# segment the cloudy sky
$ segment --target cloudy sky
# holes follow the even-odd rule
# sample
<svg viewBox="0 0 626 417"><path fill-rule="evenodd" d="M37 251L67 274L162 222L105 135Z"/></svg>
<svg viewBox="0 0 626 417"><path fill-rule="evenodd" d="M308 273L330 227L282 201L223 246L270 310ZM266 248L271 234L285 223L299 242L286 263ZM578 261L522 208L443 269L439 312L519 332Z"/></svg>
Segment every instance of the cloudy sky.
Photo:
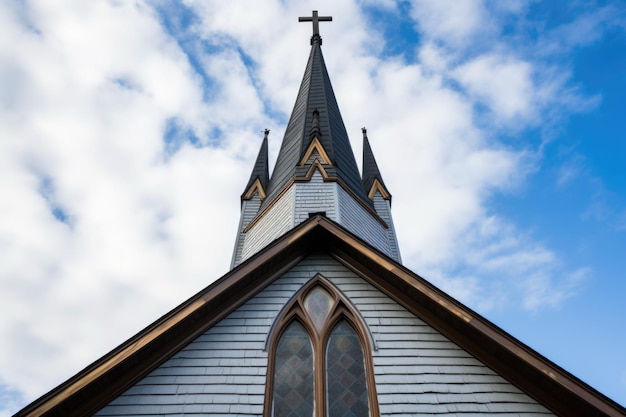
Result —
<svg viewBox="0 0 626 417"><path fill-rule="evenodd" d="M358 161L361 153L360 128L365 125L384 178L393 196L393 214L405 264L598 390L626 406L626 188L626 4L622 1L506 1L455 0L199 1L90 0L36 1L7 0L0 2L0 301L0 416L9 415L62 382L228 271L239 216L239 200L266 127L270 129L270 153L275 158L308 56L311 27L296 20L316 9L334 20L320 25L326 62Z"/></svg>

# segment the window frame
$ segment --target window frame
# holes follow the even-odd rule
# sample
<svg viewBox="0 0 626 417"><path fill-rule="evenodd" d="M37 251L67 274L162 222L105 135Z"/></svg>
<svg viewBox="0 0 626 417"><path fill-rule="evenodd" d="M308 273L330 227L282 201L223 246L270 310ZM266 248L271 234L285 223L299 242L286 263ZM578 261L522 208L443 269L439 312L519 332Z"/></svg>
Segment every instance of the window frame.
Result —
<svg viewBox="0 0 626 417"><path fill-rule="evenodd" d="M325 417L327 412L326 371L326 351L329 338L333 329L341 320L345 320L353 329L361 345L363 352L364 367L368 401L369 417L380 417L377 398L372 355L372 346L367 327L358 313L342 293L321 274L317 274L298 291L281 311L274 324L268 342L268 363L267 367L264 412L264 417L272 417L274 377L277 345L285 330L292 321L297 320L303 327L309 336L313 351L314 393L314 417ZM305 300L308 294L317 286L322 288L331 296L331 306L328 314L319 332L305 308Z"/></svg>

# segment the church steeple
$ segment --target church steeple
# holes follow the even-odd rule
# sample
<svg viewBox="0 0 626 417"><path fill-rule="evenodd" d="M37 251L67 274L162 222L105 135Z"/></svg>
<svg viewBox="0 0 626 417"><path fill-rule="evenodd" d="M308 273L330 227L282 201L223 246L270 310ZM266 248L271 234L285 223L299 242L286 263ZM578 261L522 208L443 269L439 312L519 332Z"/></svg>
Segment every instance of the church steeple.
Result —
<svg viewBox="0 0 626 417"><path fill-rule="evenodd" d="M299 21L312 21L314 27L309 58L292 113L288 123L275 167L271 179L268 192L268 205L293 180L299 179L309 166L299 164L316 138L330 159L329 166L325 167L329 177L345 183L346 187L366 204L370 204L361 182L357 165L333 90L321 50L321 39L319 32L318 21L331 21L331 17L320 17L315 10L312 17L301 17Z"/></svg>
<svg viewBox="0 0 626 417"><path fill-rule="evenodd" d="M313 22L311 48L304 74L272 174L268 181L263 169L267 167L267 136L264 140L262 148L243 196L241 220L232 263L233 267L258 252L274 240L315 214L323 214L396 260L400 260L388 202L389 194L386 190L368 142L365 150L364 179L360 175L346 129L344 125L321 50L322 39L319 33L319 22L333 21L331 17L318 15L316 10L311 17L300 17L300 21ZM372 184L378 184L378 192L368 196Z"/></svg>

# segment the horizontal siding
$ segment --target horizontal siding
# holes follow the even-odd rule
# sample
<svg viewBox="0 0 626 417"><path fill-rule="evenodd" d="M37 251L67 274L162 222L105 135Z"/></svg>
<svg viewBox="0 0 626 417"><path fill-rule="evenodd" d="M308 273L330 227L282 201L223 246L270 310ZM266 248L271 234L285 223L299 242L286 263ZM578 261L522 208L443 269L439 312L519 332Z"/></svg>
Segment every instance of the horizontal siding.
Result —
<svg viewBox="0 0 626 417"><path fill-rule="evenodd" d="M295 184L295 197L294 224L297 225L309 218L309 213L318 212L325 212L327 217L337 222L337 198L336 194L337 182L324 182L321 173L316 170L308 182L299 182Z"/></svg>
<svg viewBox="0 0 626 417"><path fill-rule="evenodd" d="M245 234L243 231L258 214L261 203L261 199L258 193L249 200L243 200L239 228L234 250L233 258L231 264L232 269L241 262L241 256L245 239Z"/></svg>
<svg viewBox="0 0 626 417"><path fill-rule="evenodd" d="M387 255L392 256L393 254L390 248L388 241L387 229L368 212L350 195L342 188L338 186L339 222L341 225Z"/></svg>
<svg viewBox="0 0 626 417"><path fill-rule="evenodd" d="M309 257L226 317L98 413L97 416L176 416L199 415L215 417L222 416L262 416L266 378L267 354L264 349L271 327L282 308L300 287L319 272L338 288L357 308L370 330L377 349L371 352L381 416L505 416L528 417L548 416L552 414L480 362L368 283L330 257L321 255Z"/></svg>
<svg viewBox="0 0 626 417"><path fill-rule="evenodd" d="M381 415L394 416L439 415L443 416L504 415L520 417L547 416L551 413L431 327L369 284L352 274L338 271L326 275L356 306L369 327L378 348L372 352L376 385Z"/></svg>
<svg viewBox="0 0 626 417"><path fill-rule="evenodd" d="M294 187L290 187L269 210L245 235L240 262L242 262L262 249L270 243L294 227L293 218L293 193Z"/></svg>
<svg viewBox="0 0 626 417"><path fill-rule="evenodd" d="M100 416L179 416L183 415L222 416L261 416L263 408L266 376L267 354L264 349L270 328L282 307L302 285L317 273L316 261L306 260L293 269L222 320L216 325L200 336L169 360L96 414Z"/></svg>
<svg viewBox="0 0 626 417"><path fill-rule="evenodd" d="M387 223L388 227L386 231L387 241L391 257L400 263L401 263L401 258L391 212L390 201L383 198L379 192L376 192L373 198L374 207L378 215Z"/></svg>

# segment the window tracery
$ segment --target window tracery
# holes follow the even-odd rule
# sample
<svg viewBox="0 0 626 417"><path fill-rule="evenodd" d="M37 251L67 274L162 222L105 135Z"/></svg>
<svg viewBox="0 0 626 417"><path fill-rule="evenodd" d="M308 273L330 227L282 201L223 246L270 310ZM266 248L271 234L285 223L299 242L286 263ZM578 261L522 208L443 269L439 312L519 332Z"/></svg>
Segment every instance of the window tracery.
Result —
<svg viewBox="0 0 626 417"><path fill-rule="evenodd" d="M269 340L269 354L268 377L266 389L265 417L339 417L348 416L377 417L378 413L369 341L366 328L355 311L334 286L318 275L300 290L278 317Z"/></svg>

